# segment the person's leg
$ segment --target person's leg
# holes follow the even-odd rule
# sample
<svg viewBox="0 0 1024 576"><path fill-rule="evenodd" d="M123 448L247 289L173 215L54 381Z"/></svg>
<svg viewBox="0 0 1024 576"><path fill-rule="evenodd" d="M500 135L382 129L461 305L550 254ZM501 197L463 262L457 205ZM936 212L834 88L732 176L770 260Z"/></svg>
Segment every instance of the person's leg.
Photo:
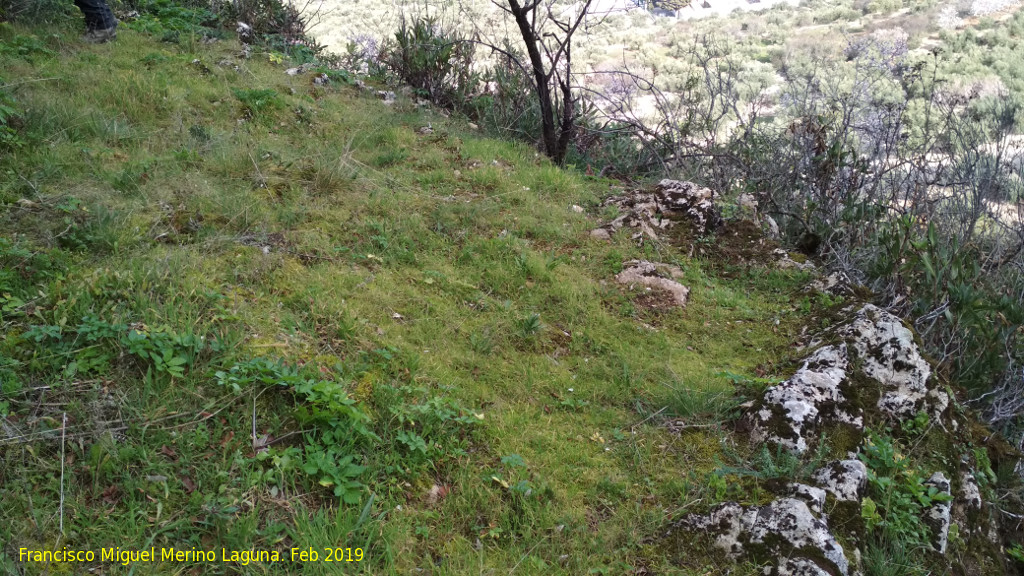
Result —
<svg viewBox="0 0 1024 576"><path fill-rule="evenodd" d="M88 30L111 30L115 28L117 24L116 20L105 0L74 0L75 3L83 13L85 17L86 25Z"/></svg>

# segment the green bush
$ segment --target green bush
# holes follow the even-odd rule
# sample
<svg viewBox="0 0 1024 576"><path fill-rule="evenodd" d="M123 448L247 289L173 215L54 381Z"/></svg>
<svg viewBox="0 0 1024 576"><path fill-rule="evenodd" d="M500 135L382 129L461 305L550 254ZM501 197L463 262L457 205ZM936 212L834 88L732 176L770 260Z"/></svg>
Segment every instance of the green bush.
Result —
<svg viewBox="0 0 1024 576"><path fill-rule="evenodd" d="M419 16L410 21L403 16L393 38L382 46L380 58L386 68L403 83L413 88L417 95L445 107L458 107L464 104L479 82L479 76L471 70L475 51L474 45L461 37L456 31L447 28L438 18Z"/></svg>

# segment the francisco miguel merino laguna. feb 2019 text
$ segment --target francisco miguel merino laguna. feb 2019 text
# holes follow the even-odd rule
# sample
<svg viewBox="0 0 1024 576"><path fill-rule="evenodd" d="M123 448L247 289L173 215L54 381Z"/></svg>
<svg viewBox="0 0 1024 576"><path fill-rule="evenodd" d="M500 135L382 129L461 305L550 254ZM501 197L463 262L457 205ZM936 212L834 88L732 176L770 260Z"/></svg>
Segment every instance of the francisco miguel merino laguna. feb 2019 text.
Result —
<svg viewBox="0 0 1024 576"><path fill-rule="evenodd" d="M75 550L65 547L58 550L34 550L20 547L18 555L19 562L73 563L100 562L119 563L126 566L138 562L233 562L246 565L252 562L276 562L287 560L294 562L362 562L364 554L362 548L291 548L287 556L276 550L231 550L224 548L209 550L165 548L151 548L142 550L124 549L119 547L101 548L98 554L92 550Z"/></svg>

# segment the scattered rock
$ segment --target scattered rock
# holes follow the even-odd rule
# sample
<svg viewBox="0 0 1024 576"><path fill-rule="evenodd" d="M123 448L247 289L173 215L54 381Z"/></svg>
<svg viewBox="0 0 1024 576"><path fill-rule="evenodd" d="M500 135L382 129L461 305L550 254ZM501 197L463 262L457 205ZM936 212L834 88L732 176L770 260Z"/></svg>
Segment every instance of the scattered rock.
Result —
<svg viewBox="0 0 1024 576"><path fill-rule="evenodd" d="M761 560L777 559L776 574L826 574L848 576L849 563L841 547L824 521L816 517L804 501L794 498L780 498L764 506L745 508L737 503L726 503L715 508L707 515L690 515L683 520L683 525L691 529L704 530L714 537L716 546L734 559L754 552Z"/></svg>
<svg viewBox="0 0 1024 576"><path fill-rule="evenodd" d="M199 59L193 59L191 62L192 67L197 70L200 74L204 75L208 75L212 72L210 68L204 63Z"/></svg>
<svg viewBox="0 0 1024 576"><path fill-rule="evenodd" d="M783 249L776 249L771 252L777 259L776 266L781 269L794 269L806 271L812 271L816 269L815 265L809 260L802 258L799 260L795 260L791 257L790 253Z"/></svg>
<svg viewBox="0 0 1024 576"><path fill-rule="evenodd" d="M865 464L859 460L850 459L830 462L815 472L812 478L816 484L840 501L845 502L852 501L859 502L863 496L867 486L867 469Z"/></svg>
<svg viewBox="0 0 1024 576"><path fill-rule="evenodd" d="M575 205L571 205L571 210L576 213L583 214L584 210L581 206Z"/></svg>
<svg viewBox="0 0 1024 576"><path fill-rule="evenodd" d="M230 60L225 58L218 61L217 65L224 68L230 68L236 72L240 72L240 68L235 63Z"/></svg>
<svg viewBox="0 0 1024 576"><path fill-rule="evenodd" d="M331 83L330 78L327 73L322 73L313 77L312 81L313 85L321 86L325 86Z"/></svg>
<svg viewBox="0 0 1024 576"><path fill-rule="evenodd" d="M741 210L747 210L756 213L758 207L758 203L753 194L745 193L738 196L736 201L738 206Z"/></svg>
<svg viewBox="0 0 1024 576"><path fill-rule="evenodd" d="M376 93L378 97L382 99L385 104L391 104L395 102L396 98L395 92L391 91L377 91Z"/></svg>
<svg viewBox="0 0 1024 576"><path fill-rule="evenodd" d="M864 374L883 385L883 394L876 405L883 413L897 420L915 416L920 410L926 410L936 420L949 404L949 399L945 392L929 388L928 381L931 375L931 368L928 362L921 356L913 334L898 317L872 305L866 305L856 315L853 321L839 331L851 344L863 364L861 368Z"/></svg>
<svg viewBox="0 0 1024 576"><path fill-rule="evenodd" d="M608 235L622 228L633 228L637 230L632 239L641 240L645 237L655 240L659 238L659 233L673 227L681 221L688 221L696 235L703 235L717 228L722 222L719 210L715 203L718 194L707 188L702 188L693 183L664 179L650 192L634 191L606 200L601 206L614 206L620 209L620 215L610 222L601 227Z"/></svg>
<svg viewBox="0 0 1024 576"><path fill-rule="evenodd" d="M301 65L297 67L290 68L285 70L285 74L290 76L294 76L302 74L314 69L316 66L310 63L306 63Z"/></svg>
<svg viewBox="0 0 1024 576"><path fill-rule="evenodd" d="M246 23L239 21L237 22L236 31L240 41L245 44L249 44L253 41L255 36L253 28Z"/></svg>
<svg viewBox="0 0 1024 576"><path fill-rule="evenodd" d="M934 539L933 546L937 551L944 554L948 543L948 535L951 519L951 505L949 501L943 502L934 502L925 513L924 520L931 530ZM951 486L950 481L942 472L936 472L922 484L935 488L941 493L949 495Z"/></svg>
<svg viewBox="0 0 1024 576"><path fill-rule="evenodd" d="M811 290L836 296L845 297L850 297L855 295L853 287L853 283L845 273L840 271L836 271L822 277L816 279L808 286Z"/></svg>
<svg viewBox="0 0 1024 576"><path fill-rule="evenodd" d="M786 558L780 559L780 563L775 569L773 573L776 576L833 576L828 572L810 560L803 558Z"/></svg>
<svg viewBox="0 0 1024 576"><path fill-rule="evenodd" d="M640 260L632 260L624 263L622 271L616 275L616 280L621 284L632 286L638 284L669 293L672 297L675 304L680 307L685 307L689 293L689 289L673 279L683 277L683 272L677 267L664 264Z"/></svg>

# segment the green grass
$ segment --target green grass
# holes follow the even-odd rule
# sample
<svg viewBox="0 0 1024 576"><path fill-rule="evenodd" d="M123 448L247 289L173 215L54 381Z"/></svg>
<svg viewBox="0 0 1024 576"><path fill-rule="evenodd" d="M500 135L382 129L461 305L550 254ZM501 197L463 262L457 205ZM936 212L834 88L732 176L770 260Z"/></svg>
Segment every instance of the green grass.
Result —
<svg viewBox="0 0 1024 576"><path fill-rule="evenodd" d="M0 44L34 36L45 49L28 57L0 50L0 68L22 116L13 126L25 144L0 156L0 360L2 432L0 449L0 568L12 573L80 573L80 566L17 563L18 548L179 548L289 551L293 548L360 547L365 560L347 565L305 564L310 573L432 574L621 574L643 567L656 573L705 573L716 562L700 548L680 551L663 537L668 522L728 495L710 484L722 457L720 422L734 409L731 375L754 375L784 358L804 312L796 308L804 276L778 271L722 270L670 247L636 247L624 236L609 245L588 237L597 219L570 211L571 205L595 206L612 184L553 167L526 145L485 139L464 124L400 100L391 108L349 86L313 87L308 76L288 76L263 53L241 61L235 43L167 42L127 29L111 45L81 46L73 29L1 27ZM653 311L611 279L625 259L656 259L682 266L692 291L686 311ZM106 574L285 574L298 570L292 562L237 564L111 564ZM331 473L356 483L338 493L339 481L313 464L319 458L356 467ZM662 424L671 417L707 424L674 437ZM277 368L251 368L254 357L283 361Z"/></svg>

